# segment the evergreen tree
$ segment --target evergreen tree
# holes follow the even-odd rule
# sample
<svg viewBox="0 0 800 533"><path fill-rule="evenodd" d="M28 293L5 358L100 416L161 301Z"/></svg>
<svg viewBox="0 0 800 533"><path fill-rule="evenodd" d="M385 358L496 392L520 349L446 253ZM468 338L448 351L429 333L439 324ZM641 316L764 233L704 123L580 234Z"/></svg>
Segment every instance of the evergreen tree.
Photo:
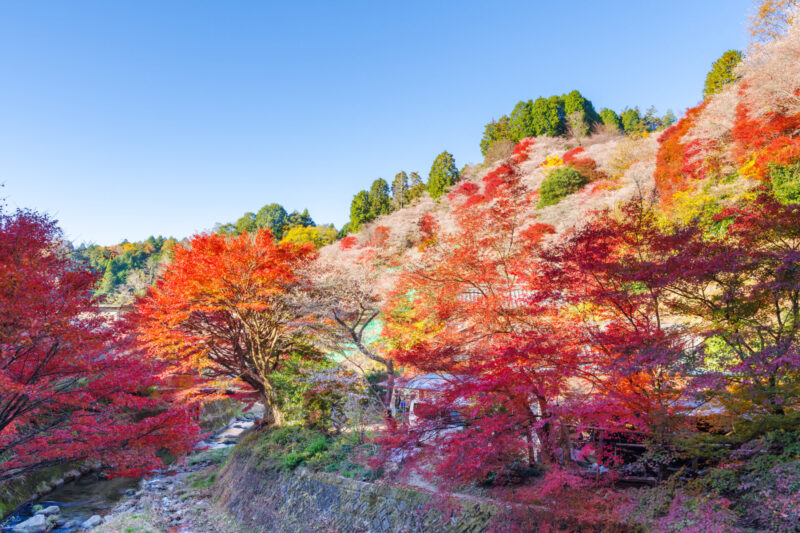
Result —
<svg viewBox="0 0 800 533"><path fill-rule="evenodd" d="M485 126L484 133L480 143L481 154L485 156L491 145L500 140L512 138L509 128L509 124L510 120L508 116L504 115L497 121L493 120Z"/></svg>
<svg viewBox="0 0 800 533"><path fill-rule="evenodd" d="M410 180L409 197L409 201L421 197L426 190L426 186L420 176L417 172L411 172L409 179Z"/></svg>
<svg viewBox="0 0 800 533"><path fill-rule="evenodd" d="M350 231L356 232L360 229L361 225L369 221L369 213L370 203L369 194L366 190L362 190L355 195L351 203L350 214Z"/></svg>
<svg viewBox="0 0 800 533"><path fill-rule="evenodd" d="M533 102L530 100L526 101L519 101L510 115L508 128L511 141L518 142L523 138L534 136L535 132L532 126L532 118L531 114L532 110Z"/></svg>
<svg viewBox="0 0 800 533"><path fill-rule="evenodd" d="M315 223L312 218L311 218L307 209L300 213L295 210L287 217L286 224L284 228L284 233L290 229L296 227L306 227L315 226Z"/></svg>
<svg viewBox="0 0 800 533"><path fill-rule="evenodd" d="M638 107L631 108L626 108L620 116L622 127L625 133L630 133L640 131L642 127L641 120L641 116Z"/></svg>
<svg viewBox="0 0 800 533"><path fill-rule="evenodd" d="M646 112L642 119L642 123L645 130L651 132L663 129L663 118L658 116L655 106L651 106Z"/></svg>
<svg viewBox="0 0 800 533"><path fill-rule="evenodd" d="M287 222L287 213L285 209L281 204L273 203L264 206L259 210L255 217L256 225L258 229L270 229L274 237L279 240L283 238L284 228Z"/></svg>
<svg viewBox="0 0 800 533"><path fill-rule="evenodd" d="M563 101L559 96L552 96L549 98L540 97L535 100L531 108L531 123L532 131L537 135L555 136L562 135L566 130L566 118Z"/></svg>
<svg viewBox="0 0 800 533"><path fill-rule="evenodd" d="M401 208L408 204L409 200L409 178L405 171L402 171L396 175L392 184L392 202L395 209Z"/></svg>
<svg viewBox="0 0 800 533"><path fill-rule="evenodd" d="M599 114L602 121L607 127L613 130L621 131L622 127L621 128L620 118L615 111L611 110L612 109L602 108Z"/></svg>
<svg viewBox="0 0 800 533"><path fill-rule="evenodd" d="M675 115L671 109L668 109L662 120L663 124L663 128L667 128L674 124L677 119Z"/></svg>
<svg viewBox="0 0 800 533"><path fill-rule="evenodd" d="M241 218L237 220L235 224L236 228L235 233L240 234L253 232L257 230L256 216L253 212L249 212L244 214Z"/></svg>
<svg viewBox="0 0 800 533"><path fill-rule="evenodd" d="M446 189L455 183L458 177L458 170L455 163L454 157L449 152L445 151L436 157L432 166L429 176L427 187L432 198L437 199L444 193Z"/></svg>
<svg viewBox="0 0 800 533"><path fill-rule="evenodd" d="M705 81L703 95L705 99L723 89L725 86L738 80L740 76L735 74L735 67L742 61L742 53L737 50L728 50L716 61L712 64L712 68Z"/></svg>
<svg viewBox="0 0 800 533"><path fill-rule="evenodd" d="M570 126L573 131L579 130L584 135L588 134L593 126L600 121L600 117L595 110L592 103L587 99L577 90L574 90L569 93L562 96L564 107L564 112L567 117L572 117L570 121Z"/></svg>
<svg viewBox="0 0 800 533"><path fill-rule="evenodd" d="M387 214L392 211L391 205L390 190L388 183L380 177L372 183L369 193L369 220L373 220L379 216Z"/></svg>

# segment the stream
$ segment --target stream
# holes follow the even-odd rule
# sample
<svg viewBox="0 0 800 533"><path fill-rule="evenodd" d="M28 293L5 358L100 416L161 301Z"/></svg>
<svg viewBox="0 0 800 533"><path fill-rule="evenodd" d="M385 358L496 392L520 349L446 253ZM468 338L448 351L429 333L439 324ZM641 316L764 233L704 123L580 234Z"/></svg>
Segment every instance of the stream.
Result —
<svg viewBox="0 0 800 533"><path fill-rule="evenodd" d="M86 521L96 516L102 518L109 515L125 501L143 493L151 487L175 474L175 464L172 467L163 471L154 472L149 476L142 478L121 478L105 479L96 472L87 474L74 481L65 483L41 498L23 505L17 509L0 524L0 533L17 533L21 531L37 531L33 529L21 529L23 523L35 517L34 507L38 508L59 507L59 512L54 514L56 526L48 530L54 533L67 533L87 530ZM249 418L231 419L229 424L210 437L196 444L196 451L212 450L233 446L244 432L255 424Z"/></svg>

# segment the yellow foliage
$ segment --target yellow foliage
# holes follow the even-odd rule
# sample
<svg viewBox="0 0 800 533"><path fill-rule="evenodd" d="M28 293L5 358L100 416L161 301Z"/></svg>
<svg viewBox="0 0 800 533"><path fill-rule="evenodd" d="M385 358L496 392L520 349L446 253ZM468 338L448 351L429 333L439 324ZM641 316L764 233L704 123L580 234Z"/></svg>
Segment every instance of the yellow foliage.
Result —
<svg viewBox="0 0 800 533"><path fill-rule="evenodd" d="M317 249L328 244L335 242L337 235L336 230L331 226L306 226L308 227L295 226L287 231L281 242L306 243L312 243Z"/></svg>
<svg viewBox="0 0 800 533"><path fill-rule="evenodd" d="M785 33L786 30L794 21L796 10L800 8L800 1L796 0L758 0L755 14L751 18L750 33L754 44L762 44L776 39Z"/></svg>
<svg viewBox="0 0 800 533"><path fill-rule="evenodd" d="M753 179L757 179L758 177L756 169L755 164L759 156L759 151L752 154L738 170L738 174L741 176Z"/></svg>
<svg viewBox="0 0 800 533"><path fill-rule="evenodd" d="M637 136L631 133L618 143L614 148L608 160L609 176L612 179L617 179L623 176L624 174L632 164L642 159L644 151L640 141L646 137Z"/></svg>
<svg viewBox="0 0 800 533"><path fill-rule="evenodd" d="M543 167L547 169L554 169L563 166L563 161L560 155L556 154L552 154L547 156L545 160L542 164Z"/></svg>
<svg viewBox="0 0 800 533"><path fill-rule="evenodd" d="M708 224L712 221L712 217L720 211L719 199L713 196L706 191L699 191L691 190L681 191L674 194L672 201L673 201L672 218L684 224L697 220L704 224Z"/></svg>

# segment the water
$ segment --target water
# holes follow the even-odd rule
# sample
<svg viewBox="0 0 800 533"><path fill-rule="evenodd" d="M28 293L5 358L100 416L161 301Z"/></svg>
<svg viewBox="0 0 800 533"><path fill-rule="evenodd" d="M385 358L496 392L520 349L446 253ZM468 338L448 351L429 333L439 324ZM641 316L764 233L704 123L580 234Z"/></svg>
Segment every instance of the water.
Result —
<svg viewBox="0 0 800 533"><path fill-rule="evenodd" d="M93 515L105 516L128 494L139 489L140 479L128 478L103 479L96 473L90 473L74 481L64 484L35 502L21 506L0 524L0 533L10 533L13 526L33 517L33 505L40 505L45 508L51 505L57 505L61 508L60 519L77 522L74 527L58 527L52 530L53 533L67 533L79 530L82 523ZM226 427L208 439L198 443L197 449L213 449L230 447L241 437L242 433L253 426L252 420L233 420ZM168 472L161 472L160 477L172 475Z"/></svg>
<svg viewBox="0 0 800 533"><path fill-rule="evenodd" d="M113 508L126 495L126 491L136 490L138 486L138 479L126 478L117 478L103 481L97 474L87 474L79 479L62 485L42 498L31 504L27 504L17 509L0 527L1 532L10 532L12 526L24 521L33 516L32 505L39 505L46 507L52 505L58 505L61 510L60 517L68 521L77 521L76 527L70 528L58 527L51 531L59 533L66 533L78 530L81 523L93 515L103 515Z"/></svg>

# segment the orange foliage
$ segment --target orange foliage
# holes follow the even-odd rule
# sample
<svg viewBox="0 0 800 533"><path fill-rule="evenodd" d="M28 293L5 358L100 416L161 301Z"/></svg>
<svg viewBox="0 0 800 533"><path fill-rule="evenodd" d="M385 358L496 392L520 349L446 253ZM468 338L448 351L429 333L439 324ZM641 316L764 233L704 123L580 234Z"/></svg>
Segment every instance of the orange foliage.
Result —
<svg viewBox="0 0 800 533"><path fill-rule="evenodd" d="M687 149L696 149L698 145L692 144L690 147L683 143L683 137L693 126L706 104L704 103L687 111L686 116L676 124L665 131L659 139L659 147L656 160L655 181L657 191L663 205L668 205L675 193L688 189L690 185L689 178L699 178L704 176L703 169L694 162L687 168L687 158L694 154L690 150L687 156Z"/></svg>

